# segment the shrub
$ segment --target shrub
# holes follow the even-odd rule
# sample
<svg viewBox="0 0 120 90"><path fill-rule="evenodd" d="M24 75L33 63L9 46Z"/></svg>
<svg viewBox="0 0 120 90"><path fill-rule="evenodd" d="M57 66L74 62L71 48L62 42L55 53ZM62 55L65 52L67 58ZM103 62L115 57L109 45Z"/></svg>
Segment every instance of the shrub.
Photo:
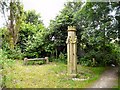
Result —
<svg viewBox="0 0 120 90"><path fill-rule="evenodd" d="M20 60L24 58L24 53L21 53L21 52L20 48L16 47L16 48L12 50L8 48L4 48L3 50L5 51L4 54L7 55L7 58L12 59L20 59Z"/></svg>
<svg viewBox="0 0 120 90"><path fill-rule="evenodd" d="M113 64L118 65L120 65L120 46L116 44L106 44L104 52L103 49L96 51L98 50L92 50L85 54L85 57L84 55L81 59L80 57L79 63L82 65L89 66L104 66Z"/></svg>
<svg viewBox="0 0 120 90"><path fill-rule="evenodd" d="M86 55L82 57L79 62L81 65L88 66L97 66L97 63L95 57L97 52L93 50L89 51L91 52L84 54Z"/></svg>
<svg viewBox="0 0 120 90"><path fill-rule="evenodd" d="M58 58L57 58L53 56L49 58L49 61L53 61L58 62L67 63L67 55L62 53L60 53Z"/></svg>
<svg viewBox="0 0 120 90"><path fill-rule="evenodd" d="M67 63L67 58L66 54L60 53L58 60L62 62Z"/></svg>

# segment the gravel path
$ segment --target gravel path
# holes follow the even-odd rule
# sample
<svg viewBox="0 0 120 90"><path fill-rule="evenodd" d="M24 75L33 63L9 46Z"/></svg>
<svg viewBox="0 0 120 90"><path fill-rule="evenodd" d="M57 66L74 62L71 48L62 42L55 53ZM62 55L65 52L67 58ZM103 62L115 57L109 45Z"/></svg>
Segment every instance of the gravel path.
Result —
<svg viewBox="0 0 120 90"><path fill-rule="evenodd" d="M100 79L95 82L92 86L91 88L113 88L114 86L118 86L118 82L115 82L118 80L118 76L117 71L118 73L118 68L114 67L111 67L111 68L107 70L101 75Z"/></svg>

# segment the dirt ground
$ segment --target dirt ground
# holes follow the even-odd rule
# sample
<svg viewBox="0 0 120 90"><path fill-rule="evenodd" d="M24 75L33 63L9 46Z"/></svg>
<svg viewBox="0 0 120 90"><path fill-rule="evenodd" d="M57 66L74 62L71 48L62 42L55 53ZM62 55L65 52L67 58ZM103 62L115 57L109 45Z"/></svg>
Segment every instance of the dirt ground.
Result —
<svg viewBox="0 0 120 90"><path fill-rule="evenodd" d="M100 79L95 82L91 87L92 88L113 88L113 87L117 88L118 86L118 68L116 67L111 67L103 73L100 78Z"/></svg>

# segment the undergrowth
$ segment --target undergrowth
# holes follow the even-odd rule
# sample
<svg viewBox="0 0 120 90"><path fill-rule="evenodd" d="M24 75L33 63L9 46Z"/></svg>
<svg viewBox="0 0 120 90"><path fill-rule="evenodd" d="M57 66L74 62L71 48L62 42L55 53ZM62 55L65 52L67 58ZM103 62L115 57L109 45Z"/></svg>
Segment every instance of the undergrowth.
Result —
<svg viewBox="0 0 120 90"><path fill-rule="evenodd" d="M11 81L12 77L10 75L9 77L9 72L12 72L12 67L15 67L13 65L15 62L15 60L7 59L7 57L2 50L1 48L0 50L0 79L1 77L0 84L1 88L7 87L6 86L6 82L7 82Z"/></svg>

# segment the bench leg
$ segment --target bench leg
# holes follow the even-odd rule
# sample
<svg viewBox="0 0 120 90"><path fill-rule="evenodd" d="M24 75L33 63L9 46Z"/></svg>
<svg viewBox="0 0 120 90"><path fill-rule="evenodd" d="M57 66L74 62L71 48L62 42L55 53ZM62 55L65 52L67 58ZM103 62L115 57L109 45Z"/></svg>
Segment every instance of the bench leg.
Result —
<svg viewBox="0 0 120 90"><path fill-rule="evenodd" d="M45 57L46 63L47 65L49 62L48 57Z"/></svg>
<svg viewBox="0 0 120 90"><path fill-rule="evenodd" d="M27 60L28 62L27 58L24 58L24 65L27 65Z"/></svg>

